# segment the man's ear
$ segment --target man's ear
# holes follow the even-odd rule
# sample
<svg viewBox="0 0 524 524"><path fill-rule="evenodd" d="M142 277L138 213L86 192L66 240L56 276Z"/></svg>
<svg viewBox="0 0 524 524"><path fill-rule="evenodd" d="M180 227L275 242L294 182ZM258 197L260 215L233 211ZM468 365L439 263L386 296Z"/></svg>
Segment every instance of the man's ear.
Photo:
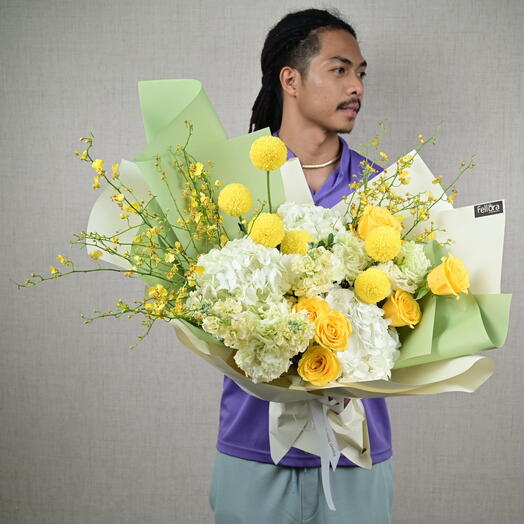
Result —
<svg viewBox="0 0 524 524"><path fill-rule="evenodd" d="M293 97L296 96L297 90L300 83L300 74L298 70L289 66L286 66L281 69L279 76L279 79L284 93L287 93L288 95Z"/></svg>

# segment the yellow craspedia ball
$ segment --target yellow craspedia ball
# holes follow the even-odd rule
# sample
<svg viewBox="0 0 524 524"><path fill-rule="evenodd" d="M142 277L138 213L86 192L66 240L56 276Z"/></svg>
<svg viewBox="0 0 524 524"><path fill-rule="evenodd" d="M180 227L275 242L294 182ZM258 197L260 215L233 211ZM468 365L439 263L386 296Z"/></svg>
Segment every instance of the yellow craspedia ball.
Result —
<svg viewBox="0 0 524 524"><path fill-rule="evenodd" d="M295 230L293 231L286 232L280 246L280 251L285 254L297 254L306 255L308 248L308 243L313 241L313 237L307 232L302 230Z"/></svg>
<svg viewBox="0 0 524 524"><path fill-rule="evenodd" d="M395 228L388 226L378 226L370 231L367 235L364 246L367 254L375 260L381 262L386 262L393 259L399 253L401 246L401 239L400 232Z"/></svg>
<svg viewBox="0 0 524 524"><path fill-rule="evenodd" d="M253 200L251 192L245 185L238 183L232 183L225 186L220 192L218 196L218 205L221 210L228 215L236 217L240 216L247 212L253 205Z"/></svg>
<svg viewBox="0 0 524 524"><path fill-rule="evenodd" d="M355 280L354 285L354 289L357 296L363 302L370 304L374 304L388 296L391 290L391 285L388 276L381 270L375 267L371 267L359 274Z"/></svg>
<svg viewBox="0 0 524 524"><path fill-rule="evenodd" d="M282 218L277 213L260 213L257 217L253 218L249 223L248 229L249 235L255 243L257 243L267 247L275 247L282 242L285 234L284 226Z"/></svg>
<svg viewBox="0 0 524 524"><path fill-rule="evenodd" d="M251 146L249 154L252 164L258 169L265 171L271 171L279 168L287 161L287 148L283 141L279 138L274 136L262 136L254 141Z"/></svg>

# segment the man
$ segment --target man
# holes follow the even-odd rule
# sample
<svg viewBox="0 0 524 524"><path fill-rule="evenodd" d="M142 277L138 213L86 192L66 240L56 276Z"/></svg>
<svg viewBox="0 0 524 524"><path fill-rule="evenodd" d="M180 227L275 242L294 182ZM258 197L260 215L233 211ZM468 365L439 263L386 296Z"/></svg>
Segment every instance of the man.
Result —
<svg viewBox="0 0 524 524"><path fill-rule="evenodd" d="M341 455L336 471L330 471L333 497L337 511L330 511L323 496L319 457L292 447L278 465L273 464L269 450L268 421L268 403L244 392L230 379L225 377L222 398L216 460L209 501L214 510L216 524L251 523L303 523L390 524L393 499L393 472L390 425L385 399L364 399L369 432L373 466L371 470L360 468ZM352 27L329 11L310 9L286 15L268 34L261 56L262 72L262 88L253 107L250 131L267 127L284 141L288 149L288 157L298 156L315 203L330 208L350 192L351 174L361 174L363 157L349 148L347 144L337 133L351 133L362 104L366 64Z"/></svg>

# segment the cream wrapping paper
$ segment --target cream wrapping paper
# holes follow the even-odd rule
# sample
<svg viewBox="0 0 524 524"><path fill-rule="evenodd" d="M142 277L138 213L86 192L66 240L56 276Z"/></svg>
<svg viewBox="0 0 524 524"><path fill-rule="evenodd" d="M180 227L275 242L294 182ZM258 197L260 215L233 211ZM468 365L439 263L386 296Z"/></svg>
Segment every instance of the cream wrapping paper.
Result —
<svg viewBox="0 0 524 524"><path fill-rule="evenodd" d="M330 487L329 466L335 471L341 453L358 466L368 469L372 466L368 429L364 407L360 399L352 399L344 409L344 397L331 398L324 396L317 399L285 403L269 402L269 429L270 451L273 462L277 464L292 447L320 456L323 489L328 506L331 510L335 510Z"/></svg>
<svg viewBox="0 0 524 524"><path fill-rule="evenodd" d="M453 391L473 392L492 375L494 367L491 359L481 356L467 356L392 371L391 381L382 380L354 383L331 383L328 387L302 386L298 376L282 377L267 384L250 382L234 362L234 350L226 347L213 337L182 320L171 320L172 325L180 342L233 380L246 392L269 402L269 428L270 450L273 461L277 464L291 447L319 455L321 460L323 489L329 509L335 510L331 495L329 476L329 464L335 470L340 452L360 467L371 468L371 454L368 430L364 408L360 398L431 394ZM345 409L339 410L344 398L353 398ZM328 397L333 397L336 402L330 402Z"/></svg>

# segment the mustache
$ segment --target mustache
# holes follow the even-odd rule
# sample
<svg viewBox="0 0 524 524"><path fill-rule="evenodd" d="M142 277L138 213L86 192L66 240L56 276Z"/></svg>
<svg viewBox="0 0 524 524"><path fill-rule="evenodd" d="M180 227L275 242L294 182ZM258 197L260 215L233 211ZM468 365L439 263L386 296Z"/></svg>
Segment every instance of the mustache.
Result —
<svg viewBox="0 0 524 524"><path fill-rule="evenodd" d="M360 103L359 99L354 98L340 104L338 107L338 109L351 104L355 104L358 106L358 110L360 110L361 103Z"/></svg>

